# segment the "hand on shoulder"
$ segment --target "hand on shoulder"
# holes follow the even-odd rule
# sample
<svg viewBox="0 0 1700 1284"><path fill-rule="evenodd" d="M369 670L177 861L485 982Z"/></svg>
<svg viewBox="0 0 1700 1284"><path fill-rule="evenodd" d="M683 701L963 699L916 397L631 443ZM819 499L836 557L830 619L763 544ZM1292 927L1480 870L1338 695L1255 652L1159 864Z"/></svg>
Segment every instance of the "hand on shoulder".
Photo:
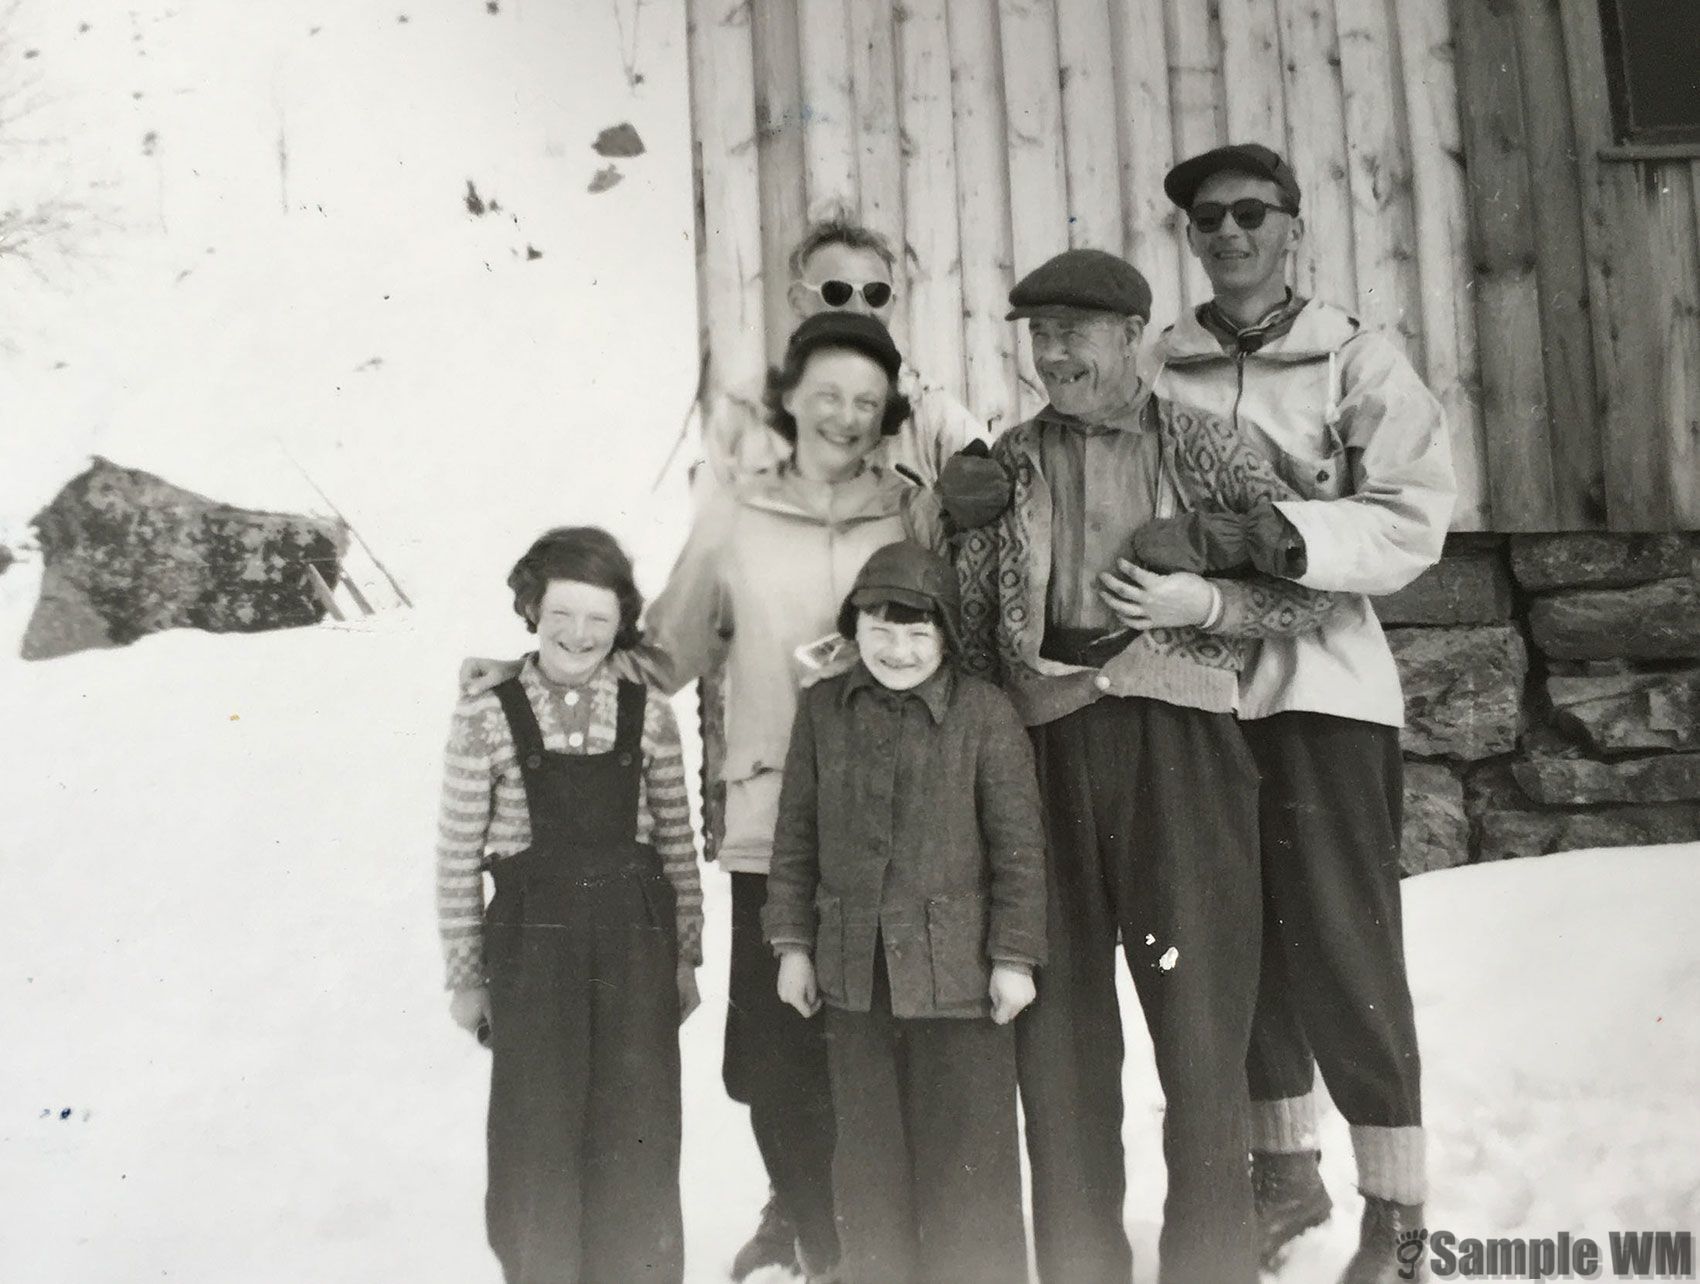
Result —
<svg viewBox="0 0 1700 1284"><path fill-rule="evenodd" d="M999 519L1007 509L1013 497L1014 479L1002 463L992 456L989 448L983 440L975 440L945 461L935 489L940 503L955 529L959 531L977 529Z"/></svg>
<svg viewBox="0 0 1700 1284"><path fill-rule="evenodd" d="M524 661L506 661L480 657L468 657L461 662L458 679L460 690L463 696L471 697L480 695L492 690L503 682L520 674Z"/></svg>

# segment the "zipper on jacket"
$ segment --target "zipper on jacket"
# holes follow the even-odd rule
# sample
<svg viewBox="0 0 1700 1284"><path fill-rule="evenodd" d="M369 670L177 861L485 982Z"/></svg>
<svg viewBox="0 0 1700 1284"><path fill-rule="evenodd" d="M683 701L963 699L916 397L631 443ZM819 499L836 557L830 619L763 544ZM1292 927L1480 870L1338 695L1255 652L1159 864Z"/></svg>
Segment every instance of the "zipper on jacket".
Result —
<svg viewBox="0 0 1700 1284"><path fill-rule="evenodd" d="M833 602L841 602L844 595L838 584L837 549L837 534L840 522L836 490L828 492L824 526L827 578Z"/></svg>
<svg viewBox="0 0 1700 1284"><path fill-rule="evenodd" d="M1240 406L1242 402L1245 382L1245 368L1246 354L1244 350L1236 347L1235 360L1237 378L1236 383L1236 394L1232 411L1232 423L1237 434L1242 430L1239 418Z"/></svg>
<svg viewBox="0 0 1700 1284"><path fill-rule="evenodd" d="M841 603L847 591L840 588L838 580L837 545L838 524L834 513L834 519L827 524L826 530L828 578L832 588L832 600Z"/></svg>

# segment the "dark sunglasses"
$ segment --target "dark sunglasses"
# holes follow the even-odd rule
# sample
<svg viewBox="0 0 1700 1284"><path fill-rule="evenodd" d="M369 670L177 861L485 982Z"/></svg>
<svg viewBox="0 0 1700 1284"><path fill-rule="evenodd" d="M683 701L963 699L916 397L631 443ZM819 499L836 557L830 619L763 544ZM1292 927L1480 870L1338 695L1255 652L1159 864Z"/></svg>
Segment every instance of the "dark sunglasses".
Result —
<svg viewBox="0 0 1700 1284"><path fill-rule="evenodd" d="M886 282L872 281L857 285L838 279L829 279L817 285L807 282L800 283L807 289L819 295L827 306L837 308L845 307L859 290L869 308L880 309L893 299L893 287Z"/></svg>
<svg viewBox="0 0 1700 1284"><path fill-rule="evenodd" d="M1274 205L1257 198L1244 198L1225 205L1219 202L1205 202L1194 206L1187 213L1193 227L1202 232L1213 233L1221 227L1226 216L1231 213L1237 226L1245 230L1254 230L1262 226L1268 213L1274 211L1296 216L1297 210L1283 205Z"/></svg>

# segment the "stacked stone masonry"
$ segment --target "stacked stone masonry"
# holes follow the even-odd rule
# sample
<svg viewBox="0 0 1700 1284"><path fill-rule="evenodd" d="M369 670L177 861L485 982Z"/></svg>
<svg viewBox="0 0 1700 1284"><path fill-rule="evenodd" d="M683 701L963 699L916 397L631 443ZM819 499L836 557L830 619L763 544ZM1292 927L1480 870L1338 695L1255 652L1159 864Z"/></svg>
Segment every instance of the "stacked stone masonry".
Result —
<svg viewBox="0 0 1700 1284"><path fill-rule="evenodd" d="M1576 848L1700 840L1700 534L1454 536L1442 562L1402 592L1375 600L1404 683L1407 725L1402 740L1407 760L1404 866L1407 873Z"/></svg>

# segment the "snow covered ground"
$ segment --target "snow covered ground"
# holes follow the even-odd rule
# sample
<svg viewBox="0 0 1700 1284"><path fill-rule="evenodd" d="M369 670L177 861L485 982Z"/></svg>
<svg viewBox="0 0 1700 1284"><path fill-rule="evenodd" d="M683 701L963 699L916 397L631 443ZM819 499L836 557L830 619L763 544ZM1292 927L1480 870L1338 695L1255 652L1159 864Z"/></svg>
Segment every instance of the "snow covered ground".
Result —
<svg viewBox="0 0 1700 1284"><path fill-rule="evenodd" d="M485 1054L449 1023L438 983L429 862L436 771L456 647L411 616L361 630L322 628L242 639L167 633L129 648L5 671L10 726L31 729L0 741L0 776L13 785L0 818L0 880L17 910L0 943L0 1274L28 1281L495 1281L480 1222ZM1408 939L1425 1049L1436 1191L1429 1224L1483 1236L1700 1226L1700 973L1689 920L1700 895L1700 847L1581 853L1425 876L1407 885ZM743 1113L724 1099L717 1076L725 980L726 880L711 871L705 1006L685 1027L685 1199L691 1280L717 1280L765 1194ZM1162 1183L1157 1144L1161 1105L1142 1038L1128 1041L1130 1221L1142 1280L1151 1280ZM1349 1251L1356 1220L1344 1132L1334 1121L1326 1170L1342 1209L1327 1228L1299 1243L1284 1280L1328 1280ZM13 601L1 622L13 637L21 616Z"/></svg>
<svg viewBox="0 0 1700 1284"><path fill-rule="evenodd" d="M28 167L0 152L9 173L98 202L105 222L42 283L0 257L0 365L0 542L10 542L94 450L234 503L317 508L293 458L354 518L419 604L360 625L248 637L154 635L127 649L25 665L15 657L39 569L27 562L0 576L0 883L14 909L0 952L0 1279L108 1284L155 1278L194 1282L495 1281L480 1225L485 1054L449 1023L439 984L429 865L439 755L462 653L516 653L526 642L501 587L507 566L540 527L563 520L603 521L627 539L652 590L683 533L683 483L676 469L651 493L695 380L696 343L681 5L626 0L394 0L388 5L310 0L25 0L13 21L42 98ZM1477 1236L1700 1226L1700 960L1688 919L1700 898L1700 849L1594 852L1427 876L1408 885L1408 934L1426 1053L1435 1186L1430 1224ZM726 881L710 871L705 1006L685 1027L685 1203L691 1280L717 1280L765 1195L743 1111L724 1100L717 1071L725 985ZM1129 994L1129 1215L1141 1281L1154 1280L1160 1102ZM1343 1127L1332 1125L1325 1168L1341 1211L1295 1250L1285 1281L1328 1280L1349 1251L1357 1216ZM628 118L650 146L610 192L589 194L595 132ZM471 179L487 208L478 216L463 201Z"/></svg>

